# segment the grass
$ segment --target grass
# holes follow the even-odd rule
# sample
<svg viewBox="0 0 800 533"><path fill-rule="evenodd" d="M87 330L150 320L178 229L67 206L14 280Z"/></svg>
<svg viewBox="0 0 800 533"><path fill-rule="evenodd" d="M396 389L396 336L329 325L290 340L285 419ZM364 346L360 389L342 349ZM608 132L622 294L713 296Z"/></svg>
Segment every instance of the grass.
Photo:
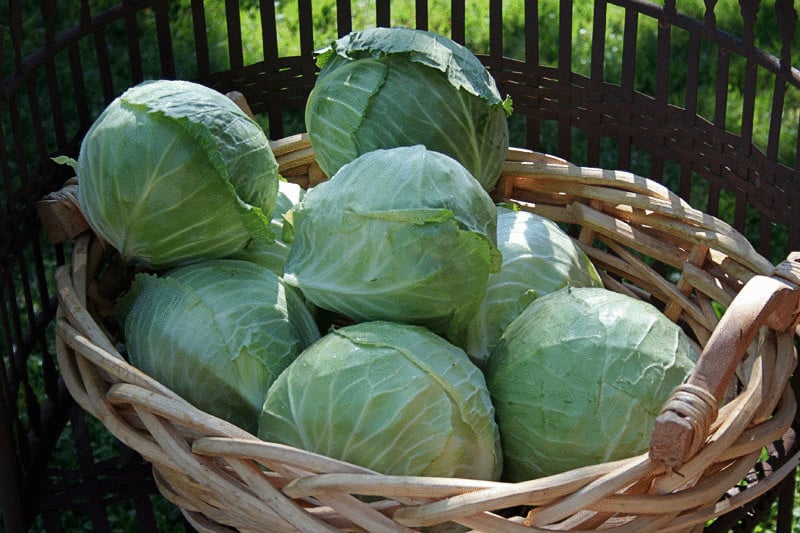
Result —
<svg viewBox="0 0 800 533"><path fill-rule="evenodd" d="M178 77L191 79L197 76L189 0L170 2L171 29ZM639 21L635 88L647 94L655 93L657 22L642 15ZM578 74L590 74L590 39L594 15L591 2L573 2L572 67ZM207 33L212 72L229 68L229 53L223 0L206 0ZM622 76L621 51L624 33L624 9L609 4L606 23L605 80L617 84ZM540 0L538 15L540 23L540 63L554 67L558 61L557 37L559 14L559 0ZM300 54L298 0L276 0L279 55L288 56ZM258 0L241 0L239 11L243 37L244 64L257 63L263 56ZM524 60L523 24L525 16L523 0L507 0L503 3L504 55ZM753 131L754 144L764 150L769 136L769 125L773 88L768 75L758 72ZM671 56L675 61L669 72L669 102L679 107L685 104L685 69L681 68L688 49L688 34L673 29ZM130 82L125 52L125 26L120 22L110 26L106 36L115 91L120 93ZM789 91L783 112L785 127L779 141L779 160L793 165L800 114L800 90ZM714 91L717 50L706 43L701 52L701 89L698 95L698 114L712 120L716 104ZM465 44L477 53L488 53L488 2L467 2ZM732 56L724 126L736 134L742 125L743 89L740 83L746 67L743 61ZM322 47L336 37L336 0L313 1L314 48ZM160 77L155 38L155 22L151 12L145 9L138 17L145 77ZM762 1L755 30L757 46L777 55L781 51L771 1ZM44 44L44 31L37 8L25 2L20 17L24 33L23 56L32 53ZM96 420L86 417L97 458L112 457L120 445ZM429 0L429 29L449 36L450 0ZM718 26L739 35L742 31L737 2L717 2L716 15ZM414 26L416 17L414 0L391 1L391 24ZM154 495L160 530L169 531L181 528L181 520L174 507ZM354 1L352 24L355 29L374 25L375 0ZM66 469L77 467L69 427L59 442L54 462ZM114 531L135 529L135 510L121 503L109 515ZM85 83L95 115L104 103L99 71L87 69ZM57 2L58 13L53 22L56 30L66 30L78 19L78 3ZM64 54L54 60L65 103L73 99L70 66ZM709 186L698 178L691 193L691 203L704 210ZM544 123L541 138L543 151L556 151L555 123ZM720 217L732 223L736 201L732 194L723 194L720 201ZM572 159L579 164L585 159L585 136L578 130L572 131L574 150ZM41 361L34 358L28 360L32 386L41 399ZM679 11L701 18L705 8L703 0L681 0ZM87 518L77 512L62 517L65 529L85 529ZM633 151L633 170L647 176L650 159L640 150ZM613 140L604 140L603 166L614 167L616 146ZM9 161L11 175L19 175L19 165L36 161L36 147L31 142L24 162ZM96 61L90 42L83 41L78 51L86 66ZM758 213L748 210L748 238L757 239ZM287 133L303 131L302 112L291 114ZM66 131L76 131L78 118L73 109L65 108ZM513 144L524 144L521 123L517 117L512 123ZM91 0L87 3L94 13L118 3L111 0ZM667 164L663 180L675 189L678 169ZM773 236L776 250L785 250L785 234L778 229ZM12 72L13 54L7 52L1 57L3 72ZM10 137L9 117L0 113L0 129ZM10 20L9 3L0 4L0 21ZM0 34L2 49L12 51L9 32ZM24 100L18 104L23 119L34 120ZM55 129L48 129L47 145L57 145ZM769 531L774 522L767 522L756 531ZM800 50L800 30L795 35L795 50ZM42 93L46 79L35 79ZM20 398L19 411L25 413L24 398ZM40 520L33 530L44 529ZM42 115L49 116L51 109L44 108ZM783 259L779 253L771 260ZM11 146L12 139L2 139Z"/></svg>

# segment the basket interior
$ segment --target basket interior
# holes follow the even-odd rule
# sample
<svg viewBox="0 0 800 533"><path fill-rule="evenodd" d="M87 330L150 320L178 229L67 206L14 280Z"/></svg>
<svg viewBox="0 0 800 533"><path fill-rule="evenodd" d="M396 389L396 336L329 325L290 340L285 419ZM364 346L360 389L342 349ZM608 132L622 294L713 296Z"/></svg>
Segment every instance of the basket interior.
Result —
<svg viewBox="0 0 800 533"><path fill-rule="evenodd" d="M779 0L762 6L746 1L725 10L712 0L680 12L673 1L653 3L636 0L490 2L438 1L352 3L344 0L281 2L82 2L9 2L0 6L0 62L3 74L0 97L0 172L3 176L0 305L2 359L0 366L0 465L7 474L0 486L0 503L7 531L23 530L32 525L51 531L88 521L98 531L116 529L120 513L139 529L163 528L164 515L180 521L173 509L158 499L150 472L139 456L104 435L103 428L74 405L59 378L53 347L53 322L57 307L52 278L53 267L70 261L70 243L49 243L36 211L36 200L61 186L72 172L49 158L60 155L76 157L82 136L102 108L127 87L146 78L179 78L199 81L223 92L240 90L272 140L303 131L303 106L317 75L312 52L340 35L365 26L405 25L442 32L476 52L514 103L511 144L559 156L580 165L631 171L663 183L697 208L728 221L774 263L800 245L800 218L796 213L800 191L800 117L800 76L792 50L800 50L797 11L791 0ZM720 528L757 521L765 512L749 510L717 521ZM791 486L780 510L792 509ZM109 475L121 485L107 488ZM770 498L756 503L769 510Z"/></svg>

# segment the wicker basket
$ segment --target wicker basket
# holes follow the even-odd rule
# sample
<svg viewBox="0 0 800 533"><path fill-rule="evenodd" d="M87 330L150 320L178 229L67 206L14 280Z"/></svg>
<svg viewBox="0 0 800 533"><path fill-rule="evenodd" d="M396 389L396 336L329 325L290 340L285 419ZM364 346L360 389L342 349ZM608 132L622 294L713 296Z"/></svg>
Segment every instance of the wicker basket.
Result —
<svg viewBox="0 0 800 533"><path fill-rule="evenodd" d="M110 300L126 283L109 249L86 231L75 240L72 264L59 267L56 275L59 303L56 346L61 372L72 396L122 441L151 462L160 492L181 508L188 521L200 531L276 531L407 530L455 523L481 531L597 530L613 527L615 531L694 531L710 520L761 496L797 467L797 454L761 482L739 493L730 492L758 463L762 451L790 429L796 410L795 396L787 384L796 362L794 335L798 320L800 265L790 258L776 268L754 250L745 238L727 224L693 208L663 186L635 174L575 166L551 156L523 149L510 149L497 192L497 200L508 201L571 227L576 240L598 268L608 288L654 303L670 319L682 325L704 349L694 374L668 401L653 431L650 453L520 483L382 475L357 466L287 446L262 441L232 425L196 409L161 384L129 365L114 346L118 339L107 317ZM296 135L272 143L283 176L307 188L324 179L306 135ZM727 309L720 322L715 304Z"/></svg>

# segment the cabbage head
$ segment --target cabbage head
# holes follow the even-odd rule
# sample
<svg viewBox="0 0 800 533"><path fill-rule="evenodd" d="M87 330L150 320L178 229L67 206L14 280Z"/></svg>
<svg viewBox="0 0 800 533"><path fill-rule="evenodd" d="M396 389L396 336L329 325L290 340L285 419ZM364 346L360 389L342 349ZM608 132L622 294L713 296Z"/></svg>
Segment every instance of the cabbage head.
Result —
<svg viewBox="0 0 800 533"><path fill-rule="evenodd" d="M686 334L649 303L602 288L564 288L536 299L509 326L490 356L486 377L503 443L505 478L510 481L521 481L555 474L584 466L635 456L647 450L655 419L675 387L682 383L693 367L697 354Z"/></svg>
<svg viewBox="0 0 800 533"><path fill-rule="evenodd" d="M174 80L147 81L130 88L109 104L89 129L82 143L77 164L79 204L93 230L120 252L122 258L157 268L173 266L201 259L225 257L244 248L253 238L270 240L269 221L274 209L278 184L278 165L262 129L225 95L196 83Z"/></svg>
<svg viewBox="0 0 800 533"><path fill-rule="evenodd" d="M502 466L502 456L494 413L483 375L462 350L422 327L377 321L358 324L333 330L308 348L282 373L268 393L259 423L258 435L261 439L290 445L363 466L388 475L414 475L456 477L495 480L499 478Z"/></svg>
<svg viewBox="0 0 800 533"><path fill-rule="evenodd" d="M267 390L280 373L302 350L320 337L316 324L296 290L286 286L279 277L267 268L249 262L227 259L218 259L199 262L177 268L161 276L144 273L137 274L130 290L118 303L118 312L122 319L127 352L132 364L171 389L198 408L254 433Z"/></svg>
<svg viewBox="0 0 800 533"><path fill-rule="evenodd" d="M485 296L467 331L466 351L480 367L484 366L492 350L509 324L536 298L567 286L580 287L602 287L602 280L588 257L562 229L554 222L531 212L498 206L498 228L497 245L504 258L500 272L490 274Z"/></svg>
<svg viewBox="0 0 800 533"><path fill-rule="evenodd" d="M464 167L452 158L417 145L369 152L343 167L331 179L311 188L293 211L294 238L285 267L284 280L301 290L307 299L318 307L348 316L356 321L383 320L427 326L444 336L455 337L465 328L480 305L490 272L500 269L501 258L495 244L497 212L493 201Z"/></svg>
<svg viewBox="0 0 800 533"><path fill-rule="evenodd" d="M501 97L493 77L470 50L443 36L423 30L396 27L368 29L347 34L317 54L317 65L322 69L306 104L306 127L322 170L330 177L356 156L375 149L421 144L432 150L450 155L465 166L486 190L492 190L498 180L509 144L507 116L511 113L511 102Z"/></svg>
<svg viewBox="0 0 800 533"><path fill-rule="evenodd" d="M305 194L305 190L297 184L280 179L275 208L270 224L270 228L275 237L273 241L253 240L242 250L229 257L257 263L268 268L277 274L282 275L293 237L292 223L286 219L290 212Z"/></svg>

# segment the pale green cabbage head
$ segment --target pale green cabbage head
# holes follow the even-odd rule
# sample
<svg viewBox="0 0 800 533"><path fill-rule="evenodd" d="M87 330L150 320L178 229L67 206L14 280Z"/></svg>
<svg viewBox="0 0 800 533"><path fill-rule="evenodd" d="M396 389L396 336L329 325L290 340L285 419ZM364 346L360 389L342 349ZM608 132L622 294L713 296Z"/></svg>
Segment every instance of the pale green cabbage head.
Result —
<svg viewBox="0 0 800 533"><path fill-rule="evenodd" d="M486 377L503 443L505 478L510 481L520 481L554 474L585 466L634 456L647 450L655 419L675 387L682 383L693 367L697 355L687 335L650 304L603 288L565 288L536 299L510 325L490 356Z"/></svg>
<svg viewBox="0 0 800 533"><path fill-rule="evenodd" d="M462 165L450 157L418 146L370 151L343 167L329 180L311 188L293 211L294 238L285 267L284 277L288 284L299 287L307 299L318 307L343 314L357 321L382 320L423 325L449 337L456 337L467 325L480 304L490 272L499 269L501 258L496 246L496 209L492 200Z"/></svg>
<svg viewBox="0 0 800 533"><path fill-rule="evenodd" d="M306 126L321 168L329 176L359 155L375 149L421 144L432 150L447 154L462 163L486 190L492 190L498 180L509 142L507 117L511 112L511 101L502 98L491 75L475 55L466 48L443 36L423 30L396 27L369 29L348 34L318 53L317 64L322 69L306 104Z"/></svg>
<svg viewBox="0 0 800 533"><path fill-rule="evenodd" d="M422 327L386 322L366 322L334 330L304 351L280 376L268 393L259 424L258 436L262 439L294 446L366 467L385 474L498 479L502 468L502 457L493 409L483 375L462 350Z"/></svg>
<svg viewBox="0 0 800 533"><path fill-rule="evenodd" d="M320 337L316 324L298 293L267 268L249 262L227 259L201 261L175 269L164 275L138 274L129 292L118 304L118 312L122 319L127 352L132 364L170 388L200 409L254 432L267 390L280 373L306 347Z"/></svg>
<svg viewBox="0 0 800 533"><path fill-rule="evenodd" d="M466 333L468 339L463 343L467 352L479 366L483 367L490 353L509 324L536 298L567 286L580 287L602 287L600 276L588 257L572 239L555 222L530 212L498 206L497 244L503 258L502 266L499 272L490 274L485 296Z"/></svg>
<svg viewBox="0 0 800 533"><path fill-rule="evenodd" d="M127 90L107 107L93 124L83 140L77 164L80 206L93 230L120 252L122 258L154 267L168 267L197 260L228 256L243 248L253 239L270 239L269 221L274 209L278 184L278 165L262 129L225 95L196 83L173 80L158 80L139 84Z"/></svg>

